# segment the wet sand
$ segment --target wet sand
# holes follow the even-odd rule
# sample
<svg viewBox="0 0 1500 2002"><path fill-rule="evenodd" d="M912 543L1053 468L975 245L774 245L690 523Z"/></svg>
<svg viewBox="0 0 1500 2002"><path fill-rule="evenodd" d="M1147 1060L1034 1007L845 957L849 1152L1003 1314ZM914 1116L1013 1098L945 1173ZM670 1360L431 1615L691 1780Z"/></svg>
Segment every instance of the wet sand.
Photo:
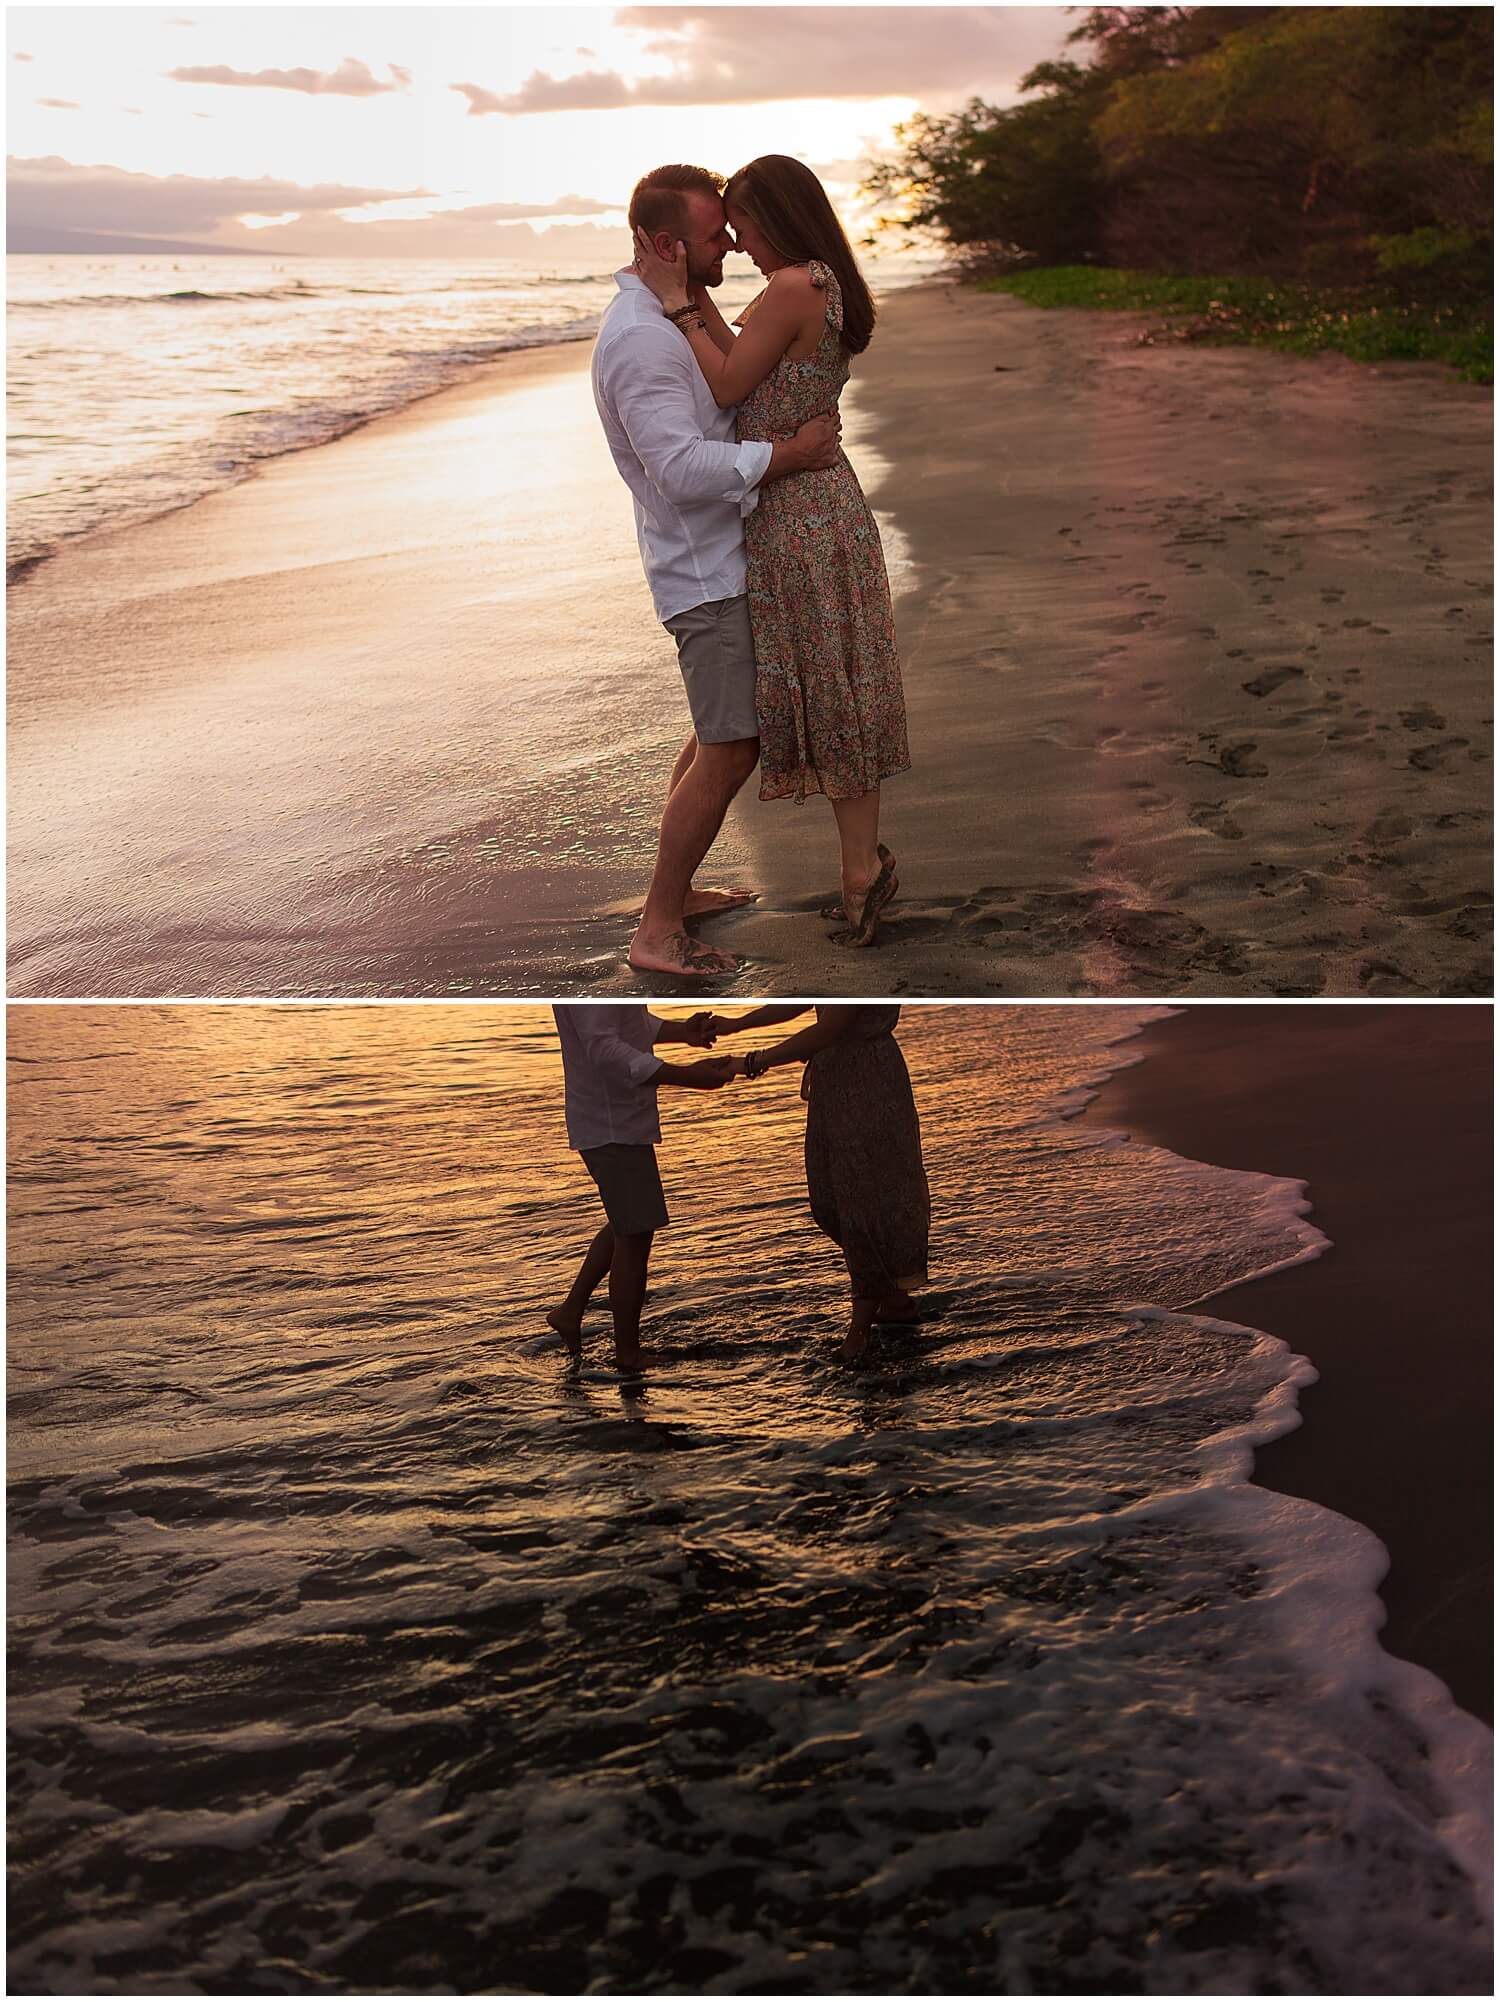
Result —
<svg viewBox="0 0 1500 2002"><path fill-rule="evenodd" d="M1313 1220L1333 1241L1320 1259L1213 1296L1207 1312L1278 1335L1317 1366L1321 1381L1300 1394L1301 1428L1256 1454L1256 1482L1316 1501L1372 1528L1390 1552L1385 1645L1438 1674L1465 1708L1488 1721L1493 1715L1491 1165L1492 1016L1489 1008L1308 1007L1194 1008L1143 1033L1147 1061L1112 1076L1085 1117L1201 1160L1306 1180Z"/></svg>
<svg viewBox="0 0 1500 2002"><path fill-rule="evenodd" d="M888 533L916 769L889 786L884 832L900 857L903 894L877 952L836 948L815 909L836 879L831 817L822 803L737 801L707 875L760 888L760 905L702 927L747 962L727 991L748 994L1488 994L1490 394L1432 368L1135 343L1135 316L1041 312L1008 299L928 286L885 297L882 330L847 396L847 445ZM18 995L503 994L669 991L623 967L662 792L687 723L671 645L650 615L624 489L603 451L579 345L505 358L466 383L167 518L71 547L11 591L11 992Z"/></svg>

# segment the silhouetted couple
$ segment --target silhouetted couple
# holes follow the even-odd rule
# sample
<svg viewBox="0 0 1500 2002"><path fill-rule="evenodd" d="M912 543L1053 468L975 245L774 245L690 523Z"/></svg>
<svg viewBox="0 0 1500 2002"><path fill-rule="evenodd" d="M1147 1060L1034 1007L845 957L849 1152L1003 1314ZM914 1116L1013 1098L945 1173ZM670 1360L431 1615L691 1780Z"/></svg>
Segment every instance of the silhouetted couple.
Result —
<svg viewBox="0 0 1500 2002"><path fill-rule="evenodd" d="M798 1006L763 1006L735 1018L703 1012L687 1020L663 1020L639 1004L555 1004L554 1011L563 1052L567 1135L596 1184L607 1220L587 1249L570 1293L546 1318L575 1356L581 1355L584 1314L599 1284L608 1276L617 1369L638 1376L652 1356L640 1346L639 1327L654 1234L670 1222L655 1150L661 1136L656 1093L664 1086L717 1091L736 1078L757 1079L783 1064L804 1064L802 1094L808 1105L805 1156L813 1221L842 1250L851 1286L851 1318L839 1353L852 1362L864 1356L876 1322L917 1320L911 1289L926 1282L929 1200L917 1114L905 1061L893 1033L901 1011L895 1006L818 1006L815 1022L768 1048L672 1064L655 1055L657 1044L675 1042L710 1049L719 1036L782 1023L808 1011Z"/></svg>

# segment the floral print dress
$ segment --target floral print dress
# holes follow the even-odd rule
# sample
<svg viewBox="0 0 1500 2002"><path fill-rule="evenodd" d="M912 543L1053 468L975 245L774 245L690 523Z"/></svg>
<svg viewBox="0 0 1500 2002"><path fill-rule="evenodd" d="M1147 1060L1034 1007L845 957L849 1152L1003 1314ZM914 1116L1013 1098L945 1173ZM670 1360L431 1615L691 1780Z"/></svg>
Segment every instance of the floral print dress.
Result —
<svg viewBox="0 0 1500 2002"><path fill-rule="evenodd" d="M820 791L831 799L860 797L910 766L903 695L887 575L877 527L852 467L842 453L830 468L798 474L765 485L745 525L749 604L757 666L761 799L802 797ZM839 282L827 265L812 260L808 276L828 296L822 340L811 357L781 360L738 407L740 440L786 440L809 418L835 409L849 373L849 357L839 338L843 312Z"/></svg>

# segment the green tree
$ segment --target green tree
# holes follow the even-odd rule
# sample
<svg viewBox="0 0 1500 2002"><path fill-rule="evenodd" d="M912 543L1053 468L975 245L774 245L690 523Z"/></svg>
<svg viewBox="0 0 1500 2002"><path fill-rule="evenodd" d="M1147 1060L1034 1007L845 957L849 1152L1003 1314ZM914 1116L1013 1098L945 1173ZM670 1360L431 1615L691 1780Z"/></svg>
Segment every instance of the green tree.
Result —
<svg viewBox="0 0 1500 2002"><path fill-rule="evenodd" d="M1037 66L1021 82L1027 101L1001 110L977 100L947 118L922 114L897 130L899 158L873 172L866 188L891 205L893 221L995 262L1102 263L1146 270L1382 284L1392 296L1488 291L1491 231L1493 29L1491 11L1476 7L1280 6L1083 8L1067 42L1087 49L1087 62L1068 56Z"/></svg>
<svg viewBox="0 0 1500 2002"><path fill-rule="evenodd" d="M895 129L900 158L874 166L864 188L893 209L887 225L936 236L979 263L1090 261L1098 255L1102 168L1092 122L1097 85L1087 68L1067 60L1042 65L1023 80L1023 88L1043 93L1030 102L1001 110L974 98L963 111L942 117L921 113Z"/></svg>

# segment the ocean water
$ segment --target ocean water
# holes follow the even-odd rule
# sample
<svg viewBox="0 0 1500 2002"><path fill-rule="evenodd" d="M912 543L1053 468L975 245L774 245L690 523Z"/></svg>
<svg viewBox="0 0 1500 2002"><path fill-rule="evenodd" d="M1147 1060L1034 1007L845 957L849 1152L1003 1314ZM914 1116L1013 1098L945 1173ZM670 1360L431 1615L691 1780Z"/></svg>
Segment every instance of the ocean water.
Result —
<svg viewBox="0 0 1500 2002"><path fill-rule="evenodd" d="M1071 1119L1158 1008L908 1008L902 1019L934 1195L931 1319L885 1336L869 1371L839 1367L840 1270L804 1211L796 1074L663 1100L670 1229L658 1242L646 1330L669 1355L642 1396L570 1371L538 1332L597 1219L591 1187L562 1138L559 1067L548 1010L450 1007L25 1008L10 1017L11 1988L16 1992L1489 1993L1483 1850L1490 1738L1425 1672L1384 1655L1375 1638L1384 1551L1359 1525L1252 1485L1252 1446L1288 1428L1310 1368L1275 1340L1193 1310L1213 1290L1324 1249L1297 1183L1182 1159Z"/></svg>
<svg viewBox="0 0 1500 2002"><path fill-rule="evenodd" d="M432 394L505 351L591 337L615 286L609 272L491 260L476 267L451 261L15 254L7 258L8 410L8 572L18 575L67 540L167 511L249 476L259 462L336 437L379 414ZM732 259L719 299L725 307L747 303L762 283L746 259ZM931 270L933 260L894 259L871 266L876 287L904 283Z"/></svg>

